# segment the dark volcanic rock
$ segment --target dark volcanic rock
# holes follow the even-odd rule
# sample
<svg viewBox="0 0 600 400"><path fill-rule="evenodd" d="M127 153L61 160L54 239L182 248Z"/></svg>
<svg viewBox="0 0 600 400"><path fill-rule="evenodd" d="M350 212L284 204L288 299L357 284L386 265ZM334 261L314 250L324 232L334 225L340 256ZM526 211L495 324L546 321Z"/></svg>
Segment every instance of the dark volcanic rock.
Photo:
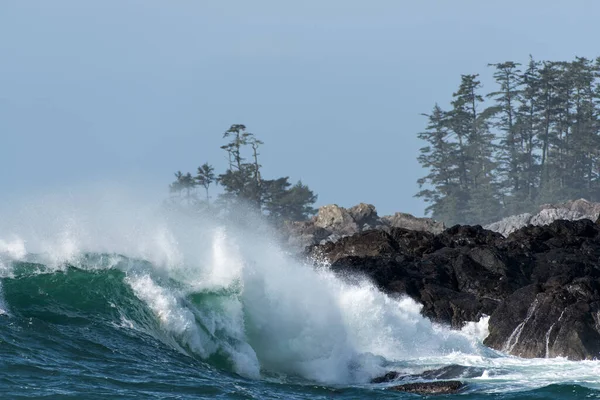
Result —
<svg viewBox="0 0 600 400"><path fill-rule="evenodd" d="M466 378L470 378L481 377L485 370L485 368L475 367L470 367L453 364L437 369L425 371L418 376L424 379L447 379Z"/></svg>
<svg viewBox="0 0 600 400"><path fill-rule="evenodd" d="M421 382L404 384L390 387L387 389L389 390L420 394L454 394L459 392L465 385L459 381L435 381L433 382Z"/></svg>
<svg viewBox="0 0 600 400"><path fill-rule="evenodd" d="M447 323L460 328L466 321L477 321L484 314L491 315L489 323L490 334L484 344L509 353L525 357L564 356L573 359L590 359L600 357L600 227L589 220L568 221L558 220L547 226L528 226L512 233L507 238L477 226L454 226L437 235L431 233L395 228L362 232L339 241L309 248L306 254L330 261L331 269L341 274L357 274L366 276L384 291L394 294L405 294L423 304L422 314L436 321Z"/></svg>
<svg viewBox="0 0 600 400"><path fill-rule="evenodd" d="M395 371L390 371L384 375L373 379L372 378L371 383L375 383L375 384L395 381L400 379L404 376L406 376L407 375L403 375L399 372Z"/></svg>
<svg viewBox="0 0 600 400"><path fill-rule="evenodd" d="M411 231L400 228L391 228L389 233L382 231L369 231L310 249L310 254L330 261L332 270L342 273L364 274L387 292L408 294L424 305L423 314L436 321L450 323L455 327L461 327L465 322L478 320L482 315L493 312L505 292L514 290L505 278L507 268L502 258L489 243L495 243L501 236L478 227L454 227L437 236L426 232ZM471 248L478 245L484 246L476 249Z"/></svg>
<svg viewBox="0 0 600 400"><path fill-rule="evenodd" d="M486 368L461 366L461 365L452 364L437 369L427 370L419 374L405 374L395 371L391 371L380 377L373 379L370 383L382 383L393 382L403 380L428 380L441 379L445 380L452 379L481 377Z"/></svg>

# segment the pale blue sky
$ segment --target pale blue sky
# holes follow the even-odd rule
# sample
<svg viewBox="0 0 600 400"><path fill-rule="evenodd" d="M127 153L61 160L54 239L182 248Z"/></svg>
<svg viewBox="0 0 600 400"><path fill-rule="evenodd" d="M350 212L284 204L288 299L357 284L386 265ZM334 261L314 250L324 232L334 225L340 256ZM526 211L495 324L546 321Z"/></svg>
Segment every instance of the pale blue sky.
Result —
<svg viewBox="0 0 600 400"><path fill-rule="evenodd" d="M37 0L0 0L0 189L13 196L67 189L89 182L135 182L135 188L166 195L175 170L191 171L207 160L219 170L225 168L221 134L231 123L244 123L266 143L261 153L265 176L288 175L294 181L301 179L319 194L319 205L336 202L347 207L361 201L375 203L381 214L402 211L423 215L423 204L412 196L417 190L416 179L424 174L415 159L421 144L415 134L426 125L421 113L428 112L436 101L447 104L463 73L481 73L483 82L491 86L488 63L510 60L526 62L530 53L539 59L571 59L575 56L600 56L600 1L480 1L356 1L352 0L270 1Z"/></svg>

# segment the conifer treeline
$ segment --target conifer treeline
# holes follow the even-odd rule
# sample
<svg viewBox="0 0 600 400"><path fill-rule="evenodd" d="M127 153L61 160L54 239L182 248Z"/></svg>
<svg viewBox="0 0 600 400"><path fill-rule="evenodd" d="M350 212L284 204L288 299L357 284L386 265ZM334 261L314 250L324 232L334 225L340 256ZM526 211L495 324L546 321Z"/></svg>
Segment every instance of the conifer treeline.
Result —
<svg viewBox="0 0 600 400"><path fill-rule="evenodd" d="M421 149L418 162L430 172L418 181L421 189L416 195L428 202L427 213L449 224L459 223L480 224L491 222L508 215L535 210L541 204L583 197L593 201L600 201L600 58L594 60L578 57L572 62L535 61L532 57L525 66L511 61L490 65L497 86L493 91L484 95L477 75L462 75L458 90L453 94L449 109L445 110L436 105L428 116L427 129L417 135L428 144Z"/></svg>
<svg viewBox="0 0 600 400"><path fill-rule="evenodd" d="M293 185L289 181L289 176L273 179L264 179L261 173L262 166L259 162L259 147L264 144L254 134L247 131L243 124L234 124L223 135L229 142L220 147L227 153L228 167L224 173L215 176L214 167L206 163L198 167L196 175L179 171L175 175L176 179L169 187L173 196L171 200L179 204L199 210L209 211L213 214L218 213L241 215L248 212L255 212L263 214L270 220L277 224L287 221L303 221L316 212L312 206L318 198L309 188L300 181ZM214 202L211 202L210 187L218 183L223 189ZM204 195L198 196L198 188L202 188Z"/></svg>

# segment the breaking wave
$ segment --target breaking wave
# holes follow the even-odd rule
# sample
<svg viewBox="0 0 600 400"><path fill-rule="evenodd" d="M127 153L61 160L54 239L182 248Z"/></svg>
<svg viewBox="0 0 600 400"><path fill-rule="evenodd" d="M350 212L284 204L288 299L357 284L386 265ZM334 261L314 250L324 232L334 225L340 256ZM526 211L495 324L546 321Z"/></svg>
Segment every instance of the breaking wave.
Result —
<svg viewBox="0 0 600 400"><path fill-rule="evenodd" d="M78 342L65 336L65 326L80 336L82 329L102 331L105 339L116 334L112 347L125 335L152 342L159 351L174 352L202 363L206 368L227 371L245 378L276 381L316 382L329 385L365 385L373 378L392 370L415 374L429 368L453 364L479 367L482 373L472 379L476 387L487 392L530 389L560 382L599 386L600 364L594 361L572 362L563 359L545 360L526 360L505 356L480 344L487 334L487 319L458 331L431 322L420 314L421 306L408 298L395 298L382 293L367 280L343 280L331 273L326 266L316 268L288 254L266 228L255 221L244 228L190 215L163 207L153 207L119 197L91 196L48 199L5 217L0 237L0 313L22 325L35 324L48 330L59 329L64 341ZM61 352L76 351L64 343L60 343ZM14 333L3 332L5 342Z"/></svg>

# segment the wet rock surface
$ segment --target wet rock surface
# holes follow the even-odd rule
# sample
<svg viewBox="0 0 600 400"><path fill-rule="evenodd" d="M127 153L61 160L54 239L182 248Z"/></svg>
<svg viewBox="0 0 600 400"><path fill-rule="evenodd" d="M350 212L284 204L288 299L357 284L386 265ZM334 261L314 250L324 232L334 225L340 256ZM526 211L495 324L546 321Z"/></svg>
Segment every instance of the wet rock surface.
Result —
<svg viewBox="0 0 600 400"><path fill-rule="evenodd" d="M600 354L600 227L591 221L585 219L576 221L558 220L546 226L526 226L512 233L505 238L502 234L486 230L479 226L455 226L437 234L391 227L386 230L368 230L331 242L311 246L304 252L307 257L328 261L332 270L342 276L366 276L385 292L396 295L406 294L423 305L422 314L437 322L447 323L458 329L469 321L477 321L484 315L490 315L489 326L490 333L484 343L492 348L523 357L548 357L563 356L574 360L598 358Z"/></svg>
<svg viewBox="0 0 600 400"><path fill-rule="evenodd" d="M448 380L481 377L485 370L484 368L464 366L453 364L436 369L427 370L419 374L403 374L397 371L391 371L383 376L373 379L370 383L384 383L400 381L431 380L437 379Z"/></svg>
<svg viewBox="0 0 600 400"><path fill-rule="evenodd" d="M461 381L435 381L433 382L421 382L411 383L393 386L388 388L388 390L396 391L426 395L447 394L454 394L460 392L464 385Z"/></svg>

